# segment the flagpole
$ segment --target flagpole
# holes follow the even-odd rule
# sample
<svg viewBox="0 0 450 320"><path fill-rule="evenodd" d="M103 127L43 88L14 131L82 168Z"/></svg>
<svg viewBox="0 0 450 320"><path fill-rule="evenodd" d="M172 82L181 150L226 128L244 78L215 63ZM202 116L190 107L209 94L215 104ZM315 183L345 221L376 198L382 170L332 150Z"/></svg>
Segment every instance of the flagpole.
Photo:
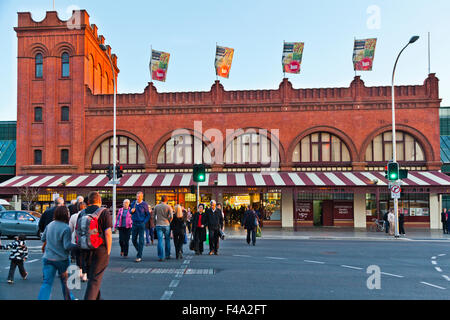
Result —
<svg viewBox="0 0 450 320"><path fill-rule="evenodd" d="M152 60L153 54L152 45L151 45L150 60L150 75L151 79L150 83L153 84L152 71Z"/></svg>
<svg viewBox="0 0 450 320"><path fill-rule="evenodd" d="M431 56L430 39L430 32L428 32L428 74L432 73L431 72Z"/></svg>
<svg viewBox="0 0 450 320"><path fill-rule="evenodd" d="M283 40L283 47L282 56L282 60L283 76L283 80L286 76L285 75L284 63L283 65L284 62L283 60L284 50L285 44L285 40Z"/></svg>
<svg viewBox="0 0 450 320"><path fill-rule="evenodd" d="M216 47L215 58L215 62L214 64L216 76L216 81L218 81L217 68L216 64L217 54L217 41L216 43Z"/></svg>
<svg viewBox="0 0 450 320"><path fill-rule="evenodd" d="M353 60L353 64L355 73L355 78L357 75L357 71ZM355 47L356 37L354 37L354 53L355 51Z"/></svg>

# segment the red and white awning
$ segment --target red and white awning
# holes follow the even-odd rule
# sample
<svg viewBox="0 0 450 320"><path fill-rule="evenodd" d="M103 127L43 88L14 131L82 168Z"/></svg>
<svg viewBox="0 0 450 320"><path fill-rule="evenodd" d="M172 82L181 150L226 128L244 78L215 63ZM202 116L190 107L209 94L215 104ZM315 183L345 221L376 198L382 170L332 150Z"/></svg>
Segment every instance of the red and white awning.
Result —
<svg viewBox="0 0 450 320"><path fill-rule="evenodd" d="M384 172L277 172L275 173L207 173L205 182L199 184L201 186L236 187L352 187L373 186L373 180L378 179L378 186L385 186L389 183L384 176ZM33 175L17 176L0 184L0 188L41 187L47 188L64 186L68 188L96 188L112 186L105 174L86 174L82 175ZM140 173L138 174L125 174L120 180L118 187L188 187L194 184L191 173ZM450 177L441 172L433 171L410 171L407 179L403 179L404 186L412 186L425 187L429 186L450 187Z"/></svg>

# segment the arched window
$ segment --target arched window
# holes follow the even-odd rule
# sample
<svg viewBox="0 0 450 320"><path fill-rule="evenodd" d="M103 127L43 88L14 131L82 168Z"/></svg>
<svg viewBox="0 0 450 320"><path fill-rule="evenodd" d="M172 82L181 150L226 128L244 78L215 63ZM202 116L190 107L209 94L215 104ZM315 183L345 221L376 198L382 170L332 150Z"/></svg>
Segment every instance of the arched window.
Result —
<svg viewBox="0 0 450 320"><path fill-rule="evenodd" d="M36 149L38 150L34 150L34 164L37 165L42 165L42 150Z"/></svg>
<svg viewBox="0 0 450 320"><path fill-rule="evenodd" d="M231 143L226 147L225 156L225 165L228 166L268 166L275 163L277 164L280 162L278 146L265 135L257 133L255 132L247 132L235 137Z"/></svg>
<svg viewBox="0 0 450 320"><path fill-rule="evenodd" d="M411 135L401 131L396 131L396 155L397 161L417 162L421 162L425 161L425 156L422 148L418 141ZM392 132L389 131L376 136L367 147L365 157L365 161L370 162L385 162L391 160L393 157L393 145Z"/></svg>
<svg viewBox="0 0 450 320"><path fill-rule="evenodd" d="M43 107L35 107L34 112L35 110L34 115L34 121L37 122L41 122L43 121L42 108Z"/></svg>
<svg viewBox="0 0 450 320"><path fill-rule="evenodd" d="M61 109L61 121L69 121L69 107L65 106L64 105Z"/></svg>
<svg viewBox="0 0 450 320"><path fill-rule="evenodd" d="M62 165L66 165L69 164L69 150L67 149L62 149L61 152L61 163Z"/></svg>
<svg viewBox="0 0 450 320"><path fill-rule="evenodd" d="M61 57L62 62L61 69L62 77L69 77L70 75L70 67L69 54L65 52L64 52Z"/></svg>
<svg viewBox="0 0 450 320"><path fill-rule="evenodd" d="M211 164L211 154L201 141L200 139L191 135L176 135L178 136L171 137L162 147L159 151L157 161L158 165L189 165L199 161L207 164ZM200 152L196 152L196 148L200 148Z"/></svg>
<svg viewBox="0 0 450 320"><path fill-rule="evenodd" d="M292 159L293 163L330 162L350 162L351 160L350 154L348 148L342 140L336 136L326 132L318 132L307 136L301 140L299 144L295 147Z"/></svg>
<svg viewBox="0 0 450 320"><path fill-rule="evenodd" d="M43 76L43 57L41 53L38 53L35 57L35 77L38 78L42 78Z"/></svg>
<svg viewBox="0 0 450 320"><path fill-rule="evenodd" d="M145 156L143 151L139 145L132 139L125 136L116 136L117 148L117 158L120 164L129 165L132 167L136 167L143 168L145 164ZM93 166L99 165L103 165L112 164L113 154L113 137L110 137L102 142L97 148L94 154L92 161Z"/></svg>

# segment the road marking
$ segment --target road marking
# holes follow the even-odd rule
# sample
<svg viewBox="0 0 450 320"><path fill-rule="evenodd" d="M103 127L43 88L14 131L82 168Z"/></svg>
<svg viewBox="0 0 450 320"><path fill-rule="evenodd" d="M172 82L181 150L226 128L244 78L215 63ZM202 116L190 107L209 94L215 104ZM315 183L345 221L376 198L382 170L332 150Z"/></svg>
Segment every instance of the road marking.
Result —
<svg viewBox="0 0 450 320"><path fill-rule="evenodd" d="M341 265L341 267L353 269L360 270L362 270L362 268L358 267L351 266L345 265Z"/></svg>
<svg viewBox="0 0 450 320"><path fill-rule="evenodd" d="M437 256L442 257L440 256L445 256L447 254L440 254Z"/></svg>
<svg viewBox="0 0 450 320"><path fill-rule="evenodd" d="M173 291L165 291L163 295L160 300L170 300L171 297L173 293Z"/></svg>
<svg viewBox="0 0 450 320"><path fill-rule="evenodd" d="M444 278L448 281L450 281L450 279L447 275L443 275Z"/></svg>
<svg viewBox="0 0 450 320"><path fill-rule="evenodd" d="M190 262L190 260L184 260L183 264L189 264Z"/></svg>
<svg viewBox="0 0 450 320"><path fill-rule="evenodd" d="M31 260L26 262L27 263L32 263L37 261L40 259L35 259Z"/></svg>
<svg viewBox="0 0 450 320"><path fill-rule="evenodd" d="M445 290L445 288L435 285L425 282L420 282L423 284L433 287L443 290Z"/></svg>
<svg viewBox="0 0 450 320"><path fill-rule="evenodd" d="M435 267L435 268L438 272L442 272L442 269L438 267Z"/></svg>
<svg viewBox="0 0 450 320"><path fill-rule="evenodd" d="M239 257L250 257L252 256L246 255L234 255L232 256Z"/></svg>
<svg viewBox="0 0 450 320"><path fill-rule="evenodd" d="M325 262L316 261L308 260L304 260L305 262L314 263L321 264L325 264Z"/></svg>
<svg viewBox="0 0 450 320"><path fill-rule="evenodd" d="M435 261L431 261L432 264L435 265L438 263Z"/></svg>
<svg viewBox="0 0 450 320"><path fill-rule="evenodd" d="M395 277L401 278L405 277L404 276L392 274L388 273L382 272L380 273L382 274Z"/></svg>
<svg viewBox="0 0 450 320"><path fill-rule="evenodd" d="M172 280L170 284L169 283L169 287L173 288L177 287L180 281L181 280Z"/></svg>
<svg viewBox="0 0 450 320"><path fill-rule="evenodd" d="M266 257L264 258L273 259L282 260L286 260L287 258L273 257Z"/></svg>
<svg viewBox="0 0 450 320"><path fill-rule="evenodd" d="M433 260L436 259L436 256L433 256L432 258Z"/></svg>

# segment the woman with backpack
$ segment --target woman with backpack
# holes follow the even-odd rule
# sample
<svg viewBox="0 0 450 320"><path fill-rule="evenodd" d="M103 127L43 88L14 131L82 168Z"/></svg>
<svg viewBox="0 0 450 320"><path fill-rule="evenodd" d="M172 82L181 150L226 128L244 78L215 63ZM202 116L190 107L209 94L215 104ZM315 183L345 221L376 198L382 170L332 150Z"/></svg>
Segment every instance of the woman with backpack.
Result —
<svg viewBox="0 0 450 320"><path fill-rule="evenodd" d="M43 248L43 282L39 292L38 299L41 300L49 300L50 298L53 283L56 272L59 274L64 300L74 300L74 297L67 286L68 275L67 270L70 264L70 250L76 247L71 241L72 234L69 225L69 209L65 206L60 206L55 209L53 221L46 227L41 239L44 243Z"/></svg>
<svg viewBox="0 0 450 320"><path fill-rule="evenodd" d="M181 205L175 205L175 215L173 219L170 224L173 235L173 239L176 253L176 259L182 259L182 250L183 244L185 240L186 228L187 214Z"/></svg>

